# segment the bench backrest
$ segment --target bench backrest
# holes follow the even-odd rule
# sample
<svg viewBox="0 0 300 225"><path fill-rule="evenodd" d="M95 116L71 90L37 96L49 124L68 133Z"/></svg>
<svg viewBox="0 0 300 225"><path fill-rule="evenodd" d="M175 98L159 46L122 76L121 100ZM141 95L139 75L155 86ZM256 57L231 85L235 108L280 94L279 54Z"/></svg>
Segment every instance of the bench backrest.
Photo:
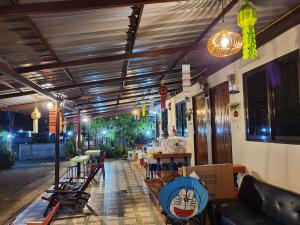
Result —
<svg viewBox="0 0 300 225"><path fill-rule="evenodd" d="M254 210L261 212L268 217L278 222L283 224L296 225L300 225L300 195L274 186L260 181L249 175L246 175L243 180L241 186L238 197L240 201L251 207Z"/></svg>

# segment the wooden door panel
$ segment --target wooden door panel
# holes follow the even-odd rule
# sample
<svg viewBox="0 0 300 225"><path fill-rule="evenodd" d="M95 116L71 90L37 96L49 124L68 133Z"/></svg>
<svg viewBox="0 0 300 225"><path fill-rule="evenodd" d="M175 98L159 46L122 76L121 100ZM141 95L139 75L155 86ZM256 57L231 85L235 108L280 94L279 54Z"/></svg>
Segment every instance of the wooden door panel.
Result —
<svg viewBox="0 0 300 225"><path fill-rule="evenodd" d="M206 101L205 97L201 96L197 96L193 98L193 102L194 106L193 105L194 111L193 115L194 121L194 137L195 155L196 165L200 165L207 164L208 162L207 144L206 123Z"/></svg>
<svg viewBox="0 0 300 225"><path fill-rule="evenodd" d="M225 82L210 90L211 115L212 133L212 145L213 163L232 163L231 137L230 130L230 124L229 101L229 95L228 82Z"/></svg>

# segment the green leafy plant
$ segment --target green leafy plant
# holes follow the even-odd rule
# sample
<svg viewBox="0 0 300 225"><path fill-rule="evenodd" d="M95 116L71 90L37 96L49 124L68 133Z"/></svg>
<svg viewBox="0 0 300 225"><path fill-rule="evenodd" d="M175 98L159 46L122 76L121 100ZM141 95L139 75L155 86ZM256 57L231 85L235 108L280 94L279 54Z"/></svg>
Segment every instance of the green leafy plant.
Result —
<svg viewBox="0 0 300 225"><path fill-rule="evenodd" d="M15 164L14 163L15 161L11 154L11 152L7 151L7 143L5 139L6 135L7 137L7 132L3 131L1 131L0 134L0 169L5 169L10 167Z"/></svg>
<svg viewBox="0 0 300 225"><path fill-rule="evenodd" d="M149 117L142 117L140 121L134 120L130 114L124 114L126 115L115 116L97 119L92 119L89 132L97 147L98 147L107 151L107 157L111 158L116 157L121 157L127 154L128 149L132 149L134 144L145 144L149 142L154 138L155 130L155 124L153 118Z"/></svg>

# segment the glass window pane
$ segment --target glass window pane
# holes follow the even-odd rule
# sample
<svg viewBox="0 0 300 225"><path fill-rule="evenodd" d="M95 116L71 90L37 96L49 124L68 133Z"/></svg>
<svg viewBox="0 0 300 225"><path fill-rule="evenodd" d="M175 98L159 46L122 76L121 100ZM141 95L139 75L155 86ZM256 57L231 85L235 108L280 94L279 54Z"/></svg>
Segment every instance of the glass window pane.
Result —
<svg viewBox="0 0 300 225"><path fill-rule="evenodd" d="M262 139L268 137L270 132L268 116L268 106L267 83L267 77L265 71L260 71L250 75L246 79L246 83L248 106L248 136L260 136Z"/></svg>
<svg viewBox="0 0 300 225"><path fill-rule="evenodd" d="M162 130L165 135L168 136L168 111L166 108L163 112L162 110Z"/></svg>
<svg viewBox="0 0 300 225"><path fill-rule="evenodd" d="M187 124L186 109L186 102L183 102L182 105L182 114L183 124L183 128L182 135L186 137L187 135Z"/></svg>
<svg viewBox="0 0 300 225"><path fill-rule="evenodd" d="M298 63L296 58L283 63L277 63L273 62L268 68L268 73L271 79L274 92L274 115L275 119L274 126L275 126L274 133L275 136L300 136L300 113L299 84L298 67Z"/></svg>
<svg viewBox="0 0 300 225"><path fill-rule="evenodd" d="M176 128L177 134L178 136L182 136L182 112L181 103L177 103L179 104L176 104Z"/></svg>

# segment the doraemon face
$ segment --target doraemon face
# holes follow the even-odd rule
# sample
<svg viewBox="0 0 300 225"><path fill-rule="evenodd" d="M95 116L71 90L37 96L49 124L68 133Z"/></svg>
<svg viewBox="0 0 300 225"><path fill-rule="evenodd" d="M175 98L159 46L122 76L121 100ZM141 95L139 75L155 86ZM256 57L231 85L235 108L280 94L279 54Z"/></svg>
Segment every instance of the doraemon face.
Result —
<svg viewBox="0 0 300 225"><path fill-rule="evenodd" d="M197 213L198 207L198 203L194 195L194 190L181 188L178 193L172 200L170 204L170 211L173 216L183 218L188 218L192 217Z"/></svg>

